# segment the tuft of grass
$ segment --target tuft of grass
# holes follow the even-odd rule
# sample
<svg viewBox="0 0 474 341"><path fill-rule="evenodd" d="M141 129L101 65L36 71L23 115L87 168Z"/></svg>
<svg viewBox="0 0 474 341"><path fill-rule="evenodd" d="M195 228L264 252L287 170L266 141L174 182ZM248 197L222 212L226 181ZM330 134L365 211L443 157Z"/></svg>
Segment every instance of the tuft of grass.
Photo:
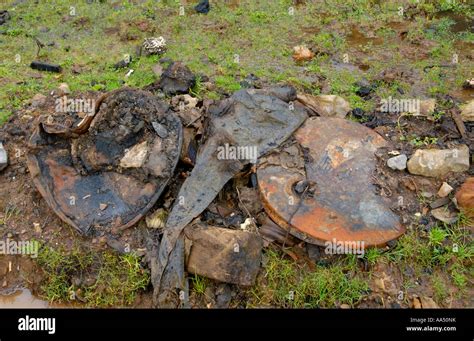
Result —
<svg viewBox="0 0 474 341"><path fill-rule="evenodd" d="M216 76L215 82L217 86L227 92L233 92L237 91L241 89L240 83L236 81L234 77L232 76L226 75Z"/></svg>
<svg viewBox="0 0 474 341"><path fill-rule="evenodd" d="M340 262L327 267L317 265L313 271L306 266L301 266L290 260L284 258L276 251L269 249L266 253L267 260L262 277L259 282L250 292L251 296L247 304L251 307L266 306L275 306L289 308L337 307L343 303L353 305L359 302L368 289L368 283L358 276L355 265L358 260L354 257L343 258Z"/></svg>
<svg viewBox="0 0 474 341"><path fill-rule="evenodd" d="M43 246L39 252L37 261L46 275L41 287L44 298L51 302L82 302L88 306L97 307L122 306L132 305L138 292L147 288L150 280L149 273L142 268L139 257L133 254L118 255L107 251L99 253L75 247L69 253L63 249L54 249L48 246ZM78 284L72 279L77 278L84 280L86 277L93 278L94 284L82 282Z"/></svg>
<svg viewBox="0 0 474 341"><path fill-rule="evenodd" d="M205 294L206 289L208 285L208 279L204 277L198 275L194 275L191 280L192 282L192 291L201 296Z"/></svg>
<svg viewBox="0 0 474 341"><path fill-rule="evenodd" d="M474 252L474 246L469 228L471 222L464 214L460 213L457 222L451 225L444 224L433 227L427 235L416 229L413 229L409 231L399 239L395 248L384 254L389 261L401 263L401 266L408 265L414 268L415 272L419 275L424 272L432 272L438 270L449 273L451 282L461 290L466 287L468 280L468 276L472 275Z"/></svg>

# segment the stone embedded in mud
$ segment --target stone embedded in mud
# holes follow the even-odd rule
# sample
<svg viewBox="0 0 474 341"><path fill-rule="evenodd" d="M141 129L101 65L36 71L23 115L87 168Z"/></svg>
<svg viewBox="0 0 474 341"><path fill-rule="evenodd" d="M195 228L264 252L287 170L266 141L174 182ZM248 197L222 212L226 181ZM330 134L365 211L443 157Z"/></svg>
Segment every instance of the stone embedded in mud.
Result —
<svg viewBox="0 0 474 341"><path fill-rule="evenodd" d="M309 48L304 45L300 45L293 47L293 59L296 61L307 61L311 60L314 56L314 54Z"/></svg>
<svg viewBox="0 0 474 341"><path fill-rule="evenodd" d="M453 191L453 187L450 186L447 182L443 182L443 183L440 188L437 194L438 194L438 196L442 198L446 197Z"/></svg>
<svg viewBox="0 0 474 341"><path fill-rule="evenodd" d="M58 91L60 95L66 95L71 93L69 92L71 92L69 87L67 83L61 83L58 88Z"/></svg>
<svg viewBox="0 0 474 341"><path fill-rule="evenodd" d="M441 149L419 149L415 152L407 163L408 171L412 174L433 177L442 177L446 175L450 172L464 172L469 170L469 148L465 145L461 145L457 148L440 150Z"/></svg>
<svg viewBox="0 0 474 341"><path fill-rule="evenodd" d="M262 253L263 242L261 237L256 234L240 230L233 230L225 228L206 226L197 226L186 228L185 235L188 240L185 242L191 242L189 253L187 256L187 271L193 274L199 275L223 282L235 284L243 286L250 286L254 284L260 268Z"/></svg>
<svg viewBox="0 0 474 341"><path fill-rule="evenodd" d="M445 207L441 207L431 210L431 215L438 220L439 220L447 224L452 224L456 222L458 218L458 216L457 212L450 210L448 206L443 206Z"/></svg>
<svg viewBox="0 0 474 341"><path fill-rule="evenodd" d="M461 113L461 117L463 121L468 122L474 122L474 100L472 100L466 105L464 107Z"/></svg>
<svg viewBox="0 0 474 341"><path fill-rule="evenodd" d="M135 145L131 148L129 150L125 150L126 153L120 162L120 166L124 168L139 168L143 166L148 154L148 150L147 141L143 142Z"/></svg>
<svg viewBox="0 0 474 341"><path fill-rule="evenodd" d="M465 82L463 84L463 88L466 89L474 89L474 77L473 79L469 79L465 80Z"/></svg>
<svg viewBox="0 0 474 341"><path fill-rule="evenodd" d="M425 100L421 100L420 103L419 114L426 116L428 116L432 114L435 110L436 104L436 99L429 99Z"/></svg>
<svg viewBox="0 0 474 341"><path fill-rule="evenodd" d="M31 99L31 105L34 109L35 108L42 106L45 103L47 98L45 95L38 93Z"/></svg>
<svg viewBox="0 0 474 341"><path fill-rule="evenodd" d="M191 72L187 66L180 62L173 62L163 73L159 81L159 87L166 95L170 96L178 94L183 94L188 93L190 89L194 86L196 79L195 75Z"/></svg>
<svg viewBox="0 0 474 341"><path fill-rule="evenodd" d="M2 142L0 142L0 172L8 166L8 156L7 152L4 147Z"/></svg>
<svg viewBox="0 0 474 341"><path fill-rule="evenodd" d="M465 214L474 219L474 177L469 177L462 185L460 189L457 192L455 196L457 203L459 207Z"/></svg>
<svg viewBox="0 0 474 341"><path fill-rule="evenodd" d="M351 109L350 104L346 100L341 97L334 95L322 95L314 96L306 94L298 94L297 99L306 106L308 107L320 116L325 117L335 117L344 118Z"/></svg>
<svg viewBox="0 0 474 341"><path fill-rule="evenodd" d="M404 154L397 156L391 158L387 160L387 166L392 169L397 170L405 170L407 166L407 156Z"/></svg>

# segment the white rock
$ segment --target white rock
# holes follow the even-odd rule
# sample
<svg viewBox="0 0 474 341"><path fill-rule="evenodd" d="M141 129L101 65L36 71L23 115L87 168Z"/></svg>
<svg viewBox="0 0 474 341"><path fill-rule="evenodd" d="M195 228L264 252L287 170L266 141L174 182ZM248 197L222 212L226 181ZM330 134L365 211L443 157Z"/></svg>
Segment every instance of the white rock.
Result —
<svg viewBox="0 0 474 341"><path fill-rule="evenodd" d="M334 95L321 95L315 96L304 94L299 94L297 97L299 101L310 108L321 116L324 117L337 117L344 118L351 109L350 104L346 100L341 97Z"/></svg>
<svg viewBox="0 0 474 341"><path fill-rule="evenodd" d="M444 182L443 183L438 192L438 196L442 198L447 196L453 191L453 187L451 187L448 183Z"/></svg>
<svg viewBox="0 0 474 341"><path fill-rule="evenodd" d="M148 154L148 150L147 141L134 145L131 149L127 150L124 156L120 162L120 166L124 168L138 168L142 167L146 160Z"/></svg>
<svg viewBox="0 0 474 341"><path fill-rule="evenodd" d="M5 149L4 148L2 143L0 141L0 171L1 171L7 167L8 163L8 155Z"/></svg>
<svg viewBox="0 0 474 341"><path fill-rule="evenodd" d="M67 83L61 83L58 88L59 91L61 95L71 94L70 93L70 89Z"/></svg>
<svg viewBox="0 0 474 341"><path fill-rule="evenodd" d="M406 155L404 154L397 156L391 158L387 160L387 166L392 169L397 170L402 170L406 169L407 165L407 161L408 159Z"/></svg>
<svg viewBox="0 0 474 341"><path fill-rule="evenodd" d="M421 175L431 177L441 177L450 172L464 172L469 170L470 161L469 148L465 145L459 145L459 148L449 149L419 149L415 152L407 163L408 171L412 174Z"/></svg>

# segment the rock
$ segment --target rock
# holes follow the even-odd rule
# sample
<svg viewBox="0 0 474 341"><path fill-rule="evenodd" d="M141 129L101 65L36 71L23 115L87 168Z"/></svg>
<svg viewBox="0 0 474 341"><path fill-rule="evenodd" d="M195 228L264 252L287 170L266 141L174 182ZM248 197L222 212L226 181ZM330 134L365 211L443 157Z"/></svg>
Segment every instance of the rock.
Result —
<svg viewBox="0 0 474 341"><path fill-rule="evenodd" d="M436 99L428 99L426 100L421 100L420 103L419 114L426 116L430 116L435 110L436 104Z"/></svg>
<svg viewBox="0 0 474 341"><path fill-rule="evenodd" d="M0 142L0 172L8 166L8 156L7 152L4 147L2 142Z"/></svg>
<svg viewBox="0 0 474 341"><path fill-rule="evenodd" d="M344 118L351 109L350 104L344 99L338 96L334 95L321 95L315 96L304 94L299 94L297 97L298 101L302 102L306 106L308 107L319 115L325 117L337 117Z"/></svg>
<svg viewBox="0 0 474 341"><path fill-rule="evenodd" d="M172 98L171 104L176 107L177 106L179 111L180 110L191 109L196 107L199 101L200 100L194 97L193 97L188 94L186 94L182 95L176 96Z"/></svg>
<svg viewBox="0 0 474 341"><path fill-rule="evenodd" d="M123 245L120 241L117 240L112 238L108 238L106 243L107 243L108 246L116 251L121 254L124 254L129 253L129 247L128 249L127 245Z"/></svg>
<svg viewBox="0 0 474 341"><path fill-rule="evenodd" d="M232 289L230 285L225 283L223 283L219 285L218 286L215 293L216 293L216 304L217 308L224 309L229 307L232 297Z"/></svg>
<svg viewBox="0 0 474 341"><path fill-rule="evenodd" d="M35 222L34 224L33 222L33 225L35 233L39 234L40 236L42 232L42 230L41 225L39 223Z"/></svg>
<svg viewBox="0 0 474 341"><path fill-rule="evenodd" d="M153 229L161 229L165 227L166 221L168 216L168 212L164 209L160 208L150 215L147 216L145 220L146 220L147 227Z"/></svg>
<svg viewBox="0 0 474 341"><path fill-rule="evenodd" d="M166 128L166 127L161 124L157 122L152 122L152 126L155 131L159 137L163 138L163 139L167 137L168 136L168 132Z"/></svg>
<svg viewBox="0 0 474 341"><path fill-rule="evenodd" d="M209 0L201 0L194 8L196 12L204 14L206 14L210 11L210 7Z"/></svg>
<svg viewBox="0 0 474 341"><path fill-rule="evenodd" d="M453 187L451 187L448 183L444 182L443 183L438 192L438 196L442 198L446 197L453 191Z"/></svg>
<svg viewBox="0 0 474 341"><path fill-rule="evenodd" d="M417 297L414 297L412 303L412 308L416 309L420 309L422 308L421 299Z"/></svg>
<svg viewBox="0 0 474 341"><path fill-rule="evenodd" d="M153 37L154 38L146 38L143 43L142 46L143 52L144 50L145 55L149 55L160 54L166 51L166 40L161 36L157 38Z"/></svg>
<svg viewBox="0 0 474 341"><path fill-rule="evenodd" d="M194 86L196 79L195 75L191 72L187 66L180 62L173 62L163 73L159 81L159 87L166 95L170 96L178 94L184 94L188 92L190 88Z"/></svg>
<svg viewBox="0 0 474 341"><path fill-rule="evenodd" d="M304 45L301 45L293 47L293 59L296 61L307 61L311 60L314 56L314 53L308 48Z"/></svg>
<svg viewBox="0 0 474 341"><path fill-rule="evenodd" d="M463 84L463 88L466 89L474 89L474 79L467 79Z"/></svg>
<svg viewBox="0 0 474 341"><path fill-rule="evenodd" d="M447 224L452 224L456 222L458 218L458 216L456 212L452 211L446 206L442 207L441 207L431 210L431 215L438 220L439 220Z"/></svg>
<svg viewBox="0 0 474 341"><path fill-rule="evenodd" d="M161 76L163 72L163 67L158 63L156 64L152 67L153 74L154 73L157 77L161 77Z"/></svg>
<svg viewBox="0 0 474 341"><path fill-rule="evenodd" d="M392 169L395 170L402 170L406 169L407 165L407 156L404 154L397 156L391 158L387 160L387 166Z"/></svg>
<svg viewBox="0 0 474 341"><path fill-rule="evenodd" d="M99 205L99 209L102 211L104 211L106 208L107 210L108 204L102 203Z"/></svg>
<svg viewBox="0 0 474 341"><path fill-rule="evenodd" d="M380 289L383 293L385 290L385 284L383 279L381 278L375 278L374 281L374 283L378 289Z"/></svg>
<svg viewBox="0 0 474 341"><path fill-rule="evenodd" d="M438 149L418 149L413 155L407 163L408 171L412 174L421 175L431 177L442 177L446 175L450 172L464 172L469 170L469 148L465 145L461 145L457 148L453 149L446 149L442 150Z"/></svg>
<svg viewBox="0 0 474 341"><path fill-rule="evenodd" d="M450 203L450 199L447 197L442 197L444 198L440 198L434 201L430 204L430 207L433 209L440 208L438 207L444 206Z"/></svg>
<svg viewBox="0 0 474 341"><path fill-rule="evenodd" d="M308 256L314 263L318 263L321 260L323 252L322 247L308 243L306 243L306 251L308 255Z"/></svg>
<svg viewBox="0 0 474 341"><path fill-rule="evenodd" d="M185 235L192 243L187 260L187 268L188 272L210 278L218 281L245 286L250 286L254 284L259 270L262 254L262 240L260 236L249 232L209 226L196 226L185 229Z"/></svg>
<svg viewBox="0 0 474 341"><path fill-rule="evenodd" d="M60 96L61 95L71 94L69 93L71 92L69 87L67 83L61 83L58 88Z"/></svg>
<svg viewBox="0 0 474 341"><path fill-rule="evenodd" d="M139 168L143 166L146 160L148 153L147 141L134 145L131 149L127 150L124 156L120 161L120 166L124 168Z"/></svg>
<svg viewBox="0 0 474 341"><path fill-rule="evenodd" d="M435 309L439 308L439 307L432 298L424 296L421 296L420 299L422 308L425 309Z"/></svg>
<svg viewBox="0 0 474 341"><path fill-rule="evenodd" d="M462 185L460 189L457 192L455 196L458 205L463 212L470 217L474 219L474 177L469 177Z"/></svg>
<svg viewBox="0 0 474 341"><path fill-rule="evenodd" d="M463 107L463 109L461 113L461 117L463 121L468 122L474 122L474 100L471 100L468 104Z"/></svg>
<svg viewBox="0 0 474 341"><path fill-rule="evenodd" d="M350 305L346 304L341 304L340 307L342 309L349 309L352 307Z"/></svg>
<svg viewBox="0 0 474 341"><path fill-rule="evenodd" d="M45 95L38 93L31 99L31 105L36 108L41 106L45 103L47 98Z"/></svg>

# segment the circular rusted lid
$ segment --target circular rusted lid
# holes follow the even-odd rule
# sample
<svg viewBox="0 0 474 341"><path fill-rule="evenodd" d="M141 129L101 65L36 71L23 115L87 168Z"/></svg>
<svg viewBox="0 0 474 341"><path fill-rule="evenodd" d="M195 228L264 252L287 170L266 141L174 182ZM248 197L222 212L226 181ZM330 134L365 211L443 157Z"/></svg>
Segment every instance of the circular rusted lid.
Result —
<svg viewBox="0 0 474 341"><path fill-rule="evenodd" d="M364 246L379 246L401 235L404 231L396 214L391 211L391 200L376 194L372 178L376 163L374 152L379 148L386 145L386 141L372 130L354 122L339 118L310 117L295 133L296 143L262 158L257 173L259 186L265 209L273 220L296 236L310 243L323 245L327 242L364 242Z"/></svg>
<svg viewBox="0 0 474 341"><path fill-rule="evenodd" d="M100 98L91 119L77 125L61 126L53 130L55 122L49 124L39 123L30 140L30 150L27 156L28 166L35 185L48 204L61 219L84 234L111 229L123 229L134 225L154 205L168 183L178 162L182 141L182 127L179 118L169 111L167 105L148 92L123 87ZM61 121L66 114L57 113L56 121Z"/></svg>

